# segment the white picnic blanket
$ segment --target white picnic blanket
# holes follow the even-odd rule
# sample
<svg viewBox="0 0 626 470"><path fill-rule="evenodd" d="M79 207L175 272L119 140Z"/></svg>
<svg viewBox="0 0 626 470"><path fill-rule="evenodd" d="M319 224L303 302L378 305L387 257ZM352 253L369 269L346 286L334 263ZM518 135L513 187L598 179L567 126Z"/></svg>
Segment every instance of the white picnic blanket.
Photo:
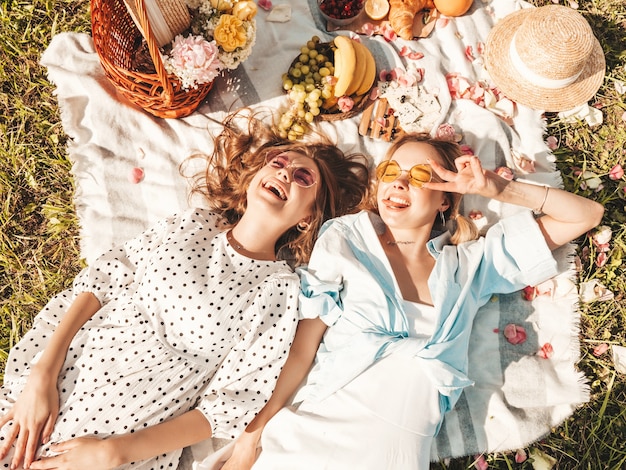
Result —
<svg viewBox="0 0 626 470"><path fill-rule="evenodd" d="M56 90L64 129L69 137L68 151L76 187L75 203L80 223L82 256L90 263L98 254L134 235L157 220L189 206L187 181L179 174L179 163L195 151L209 151L208 131L219 132L219 127L209 117L219 120L227 112L242 106L278 107L286 102L281 87L281 76L306 41L316 34L326 40L332 38L315 9L315 0L277 0L273 3L291 5L292 17L288 23L267 23L267 12L260 10L257 19L257 41L250 59L234 73L218 79L205 104L187 119L157 119L123 100L105 78L89 34L65 33L55 35L41 59ZM577 299L576 287L571 283L570 260L573 247L565 247L556 253L562 269L551 295L528 302L518 293L496 298L482 309L475 322L470 349L470 375L477 383L465 391L455 410L448 414L431 454L434 459L521 448L549 433L589 397L584 377L574 367L579 358ZM519 106L510 126L490 111L466 99L452 100L446 84L446 74L456 72L471 82L486 78L479 52L494 22L517 8L529 6L517 0L477 0L467 15L438 23L429 38L389 43L381 36L361 37L375 55L378 70L407 65L411 60L399 54L403 44L425 55L414 64L425 71L423 85L437 95L443 110L437 121L452 124L487 167L515 166L513 154L526 156L535 163L536 172L518 177L559 187L561 180L543 136L545 129L540 112ZM363 151L375 162L381 158L388 144L358 135L359 117L322 124L322 130L337 140L343 151ZM470 197L465 200L464 211L479 210L487 217L481 222L489 224L519 208ZM509 322L524 326L529 336L525 344L512 346L501 333ZM180 467L195 468L211 443L193 447L195 453ZM136 185L127 179L133 167L143 167L146 177ZM543 359L535 353L547 341L555 348L551 359ZM466 57L470 45L475 61Z"/></svg>

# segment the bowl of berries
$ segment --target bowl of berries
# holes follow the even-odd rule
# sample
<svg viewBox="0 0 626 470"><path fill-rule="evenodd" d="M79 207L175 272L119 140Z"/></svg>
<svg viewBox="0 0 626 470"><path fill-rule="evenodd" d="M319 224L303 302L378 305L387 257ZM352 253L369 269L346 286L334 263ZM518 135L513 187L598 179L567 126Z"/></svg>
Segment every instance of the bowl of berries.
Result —
<svg viewBox="0 0 626 470"><path fill-rule="evenodd" d="M357 19L363 11L365 0L318 0L318 5L321 15L328 21L337 26L343 26L348 25Z"/></svg>

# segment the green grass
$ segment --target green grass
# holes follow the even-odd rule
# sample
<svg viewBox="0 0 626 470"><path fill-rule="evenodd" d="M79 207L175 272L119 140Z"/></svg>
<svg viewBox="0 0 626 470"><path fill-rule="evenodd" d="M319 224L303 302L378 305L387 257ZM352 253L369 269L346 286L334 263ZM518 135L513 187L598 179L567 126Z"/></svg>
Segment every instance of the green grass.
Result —
<svg viewBox="0 0 626 470"><path fill-rule="evenodd" d="M37 61L53 35L61 31L89 31L88 2L66 1L42 1L30 2L1 0L0 5L0 319L0 344L2 357L30 326L31 320L51 295L68 285L79 266L78 227L73 205L73 183L69 173L71 166L66 156L66 143L52 86L47 80L45 70Z"/></svg>
<svg viewBox="0 0 626 470"><path fill-rule="evenodd" d="M73 183L66 154L66 143L52 87L38 61L53 35L61 31L89 31L89 5L87 1L65 0L47 0L22 1L0 0L0 367L10 348L29 327L33 317L53 294L68 286L81 265L78 242L78 223L73 206ZM616 294L613 300L581 305L581 367L591 383L592 399L561 426L527 450L539 450L557 459L557 469L626 469L626 453L623 442L626 437L626 381L623 374L616 373L609 352L597 358L591 352L600 343L626 345L626 274L621 264L626 252L626 210L625 179L614 181L608 178L608 172L616 164L626 165L626 95L620 95L615 88L615 81L626 83L626 5L624 0L580 0L579 11L587 18L603 46L607 60L607 75L603 86L592 103L603 111L604 123L593 130L583 123L563 124L553 114L548 115L548 134L559 139L559 147L555 152L566 188L602 202L606 208L604 223L613 229L608 262L602 267L594 266L595 250L588 239L580 240L580 247L589 247L589 257L584 259L580 277L582 281L597 279ZM491 469L532 469L532 462L516 464L512 454L485 455ZM598 191L582 189L578 169L595 172L605 185ZM474 468L473 457L432 465L438 469L457 469ZM550 0L535 0L536 5L548 4Z"/></svg>

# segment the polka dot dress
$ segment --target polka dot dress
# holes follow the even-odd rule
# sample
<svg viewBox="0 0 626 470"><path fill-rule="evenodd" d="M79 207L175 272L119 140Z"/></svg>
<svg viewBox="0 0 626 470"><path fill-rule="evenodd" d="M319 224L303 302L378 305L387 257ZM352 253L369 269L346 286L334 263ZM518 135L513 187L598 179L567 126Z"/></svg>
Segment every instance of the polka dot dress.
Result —
<svg viewBox="0 0 626 470"><path fill-rule="evenodd" d="M93 292L103 306L75 336L58 380L61 407L51 440L57 442L81 436L107 436L138 431L194 409L200 410L211 424L214 437L232 439L239 435L270 396L287 354L297 323L298 276L283 262L253 260L239 254L227 243L225 230L213 213L195 208L178 217L167 219L124 245L105 254L78 275L72 289L55 296L36 318L33 327L11 351L0 396L0 412L4 414L18 396L27 379L30 369L74 297L80 292ZM180 450L122 467L136 469L177 468ZM0 465L9 468L10 454ZM46 446L40 452L46 456Z"/></svg>

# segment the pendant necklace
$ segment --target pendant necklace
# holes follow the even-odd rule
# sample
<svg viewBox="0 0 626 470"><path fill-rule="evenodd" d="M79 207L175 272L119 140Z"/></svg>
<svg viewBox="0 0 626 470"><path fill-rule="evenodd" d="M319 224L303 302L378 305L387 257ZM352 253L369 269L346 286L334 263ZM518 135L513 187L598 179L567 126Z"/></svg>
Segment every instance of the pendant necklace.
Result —
<svg viewBox="0 0 626 470"><path fill-rule="evenodd" d="M416 241L397 241L389 239L390 237L391 239L391 234L388 229L386 232L387 239L388 238L385 243L389 246L406 245L408 245L416 243Z"/></svg>

